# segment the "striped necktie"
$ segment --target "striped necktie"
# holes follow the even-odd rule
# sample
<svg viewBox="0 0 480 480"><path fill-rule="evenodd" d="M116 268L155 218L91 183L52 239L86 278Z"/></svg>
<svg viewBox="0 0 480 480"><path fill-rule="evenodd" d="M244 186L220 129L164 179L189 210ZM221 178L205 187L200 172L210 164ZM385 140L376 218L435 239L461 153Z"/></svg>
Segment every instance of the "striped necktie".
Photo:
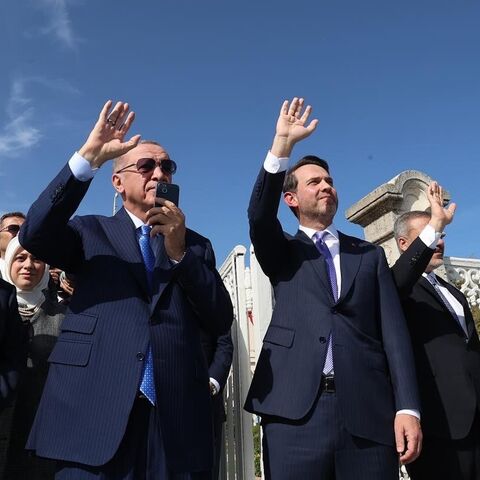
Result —
<svg viewBox="0 0 480 480"><path fill-rule="evenodd" d="M442 291L439 283L436 277L432 274L426 276L426 277L433 287L443 303L449 312L458 323L460 325L466 336L468 339L468 334L466 326L461 320L458 316L453 307L448 300Z"/></svg>
<svg viewBox="0 0 480 480"><path fill-rule="evenodd" d="M333 297L336 303L338 297L338 290L335 266L334 265L333 258L329 249L325 243L324 239L328 232L324 231L322 232L316 232L314 235L314 241L317 248L323 257L327 267L329 281ZM325 362L323 369L323 373L326 375L333 372L333 358L332 341L333 343L332 333L330 332L328 340L327 352Z"/></svg>
<svg viewBox="0 0 480 480"><path fill-rule="evenodd" d="M140 228L139 244L143 259L147 275L148 286L151 294L153 279L153 274L155 263L155 257L150 244L150 237L151 227L143 224ZM144 365L140 387L141 393L151 402L154 406L156 402L156 396L153 371L153 358L151 346L149 345Z"/></svg>

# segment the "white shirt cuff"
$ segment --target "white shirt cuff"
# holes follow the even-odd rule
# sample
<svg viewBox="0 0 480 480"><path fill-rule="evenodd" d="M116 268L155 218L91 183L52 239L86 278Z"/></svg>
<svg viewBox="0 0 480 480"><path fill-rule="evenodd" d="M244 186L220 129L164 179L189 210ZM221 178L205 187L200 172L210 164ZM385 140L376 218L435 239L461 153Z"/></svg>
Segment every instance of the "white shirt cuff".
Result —
<svg viewBox="0 0 480 480"><path fill-rule="evenodd" d="M433 227L429 224L427 224L422 231L419 236L419 237L426 246L432 249L435 249L440 238L442 232L436 232Z"/></svg>
<svg viewBox="0 0 480 480"><path fill-rule="evenodd" d="M264 163L264 169L268 172L273 174L283 172L288 169L288 165L289 157L282 157L278 158L269 151L266 156Z"/></svg>
<svg viewBox="0 0 480 480"><path fill-rule="evenodd" d="M79 154L75 152L70 159L68 163L71 170L76 179L83 182L91 180L94 176L98 170L98 168L92 168L89 162Z"/></svg>
<svg viewBox="0 0 480 480"><path fill-rule="evenodd" d="M404 414L411 415L415 417L420 420L420 412L417 410L403 409L396 412L396 415L400 414Z"/></svg>
<svg viewBox="0 0 480 480"><path fill-rule="evenodd" d="M210 382L215 386L216 390L216 391L215 395L219 393L220 391L220 386L218 382L214 378L210 377Z"/></svg>

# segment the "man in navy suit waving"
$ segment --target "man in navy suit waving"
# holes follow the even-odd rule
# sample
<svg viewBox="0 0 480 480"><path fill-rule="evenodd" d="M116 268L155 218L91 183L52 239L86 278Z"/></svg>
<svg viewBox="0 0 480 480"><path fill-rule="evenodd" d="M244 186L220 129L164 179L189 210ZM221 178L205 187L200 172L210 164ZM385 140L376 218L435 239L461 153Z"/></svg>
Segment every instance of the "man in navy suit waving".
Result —
<svg viewBox="0 0 480 480"><path fill-rule="evenodd" d="M174 203L154 197L158 181L170 183L177 166L160 144L150 141L141 143L139 135L123 141L135 117L128 104L119 102L113 107L110 101L104 105L96 124L83 147L75 154L32 206L20 234L20 244L41 259L75 275L76 285L57 343L51 355L49 376L27 446L38 455L59 460L56 479L161 480L210 480L213 457L213 437L208 368L200 342L200 328L218 337L229 330L233 316L230 298L216 270L213 250L208 240L185 226L185 215ZM109 159L114 159L112 183L123 200L123 207L113 218L94 215L71 217L81 202L96 171Z"/></svg>
<svg viewBox="0 0 480 480"><path fill-rule="evenodd" d="M362 240L342 234L332 223L339 202L327 162L315 156L306 156L287 171L288 160L295 144L310 135L316 128L317 120L308 121L312 107L303 108L303 98L283 103L277 123L273 144L256 181L249 207L250 234L259 263L274 287L275 306L246 402L246 409L261 416L264 434L264 461L266 478L276 480L316 480L320 479L393 480L398 478L398 463L411 461L419 455L421 438L418 397L411 344L396 290L382 249ZM276 215L283 189L284 200L299 220L299 230L294 237L284 233Z"/></svg>

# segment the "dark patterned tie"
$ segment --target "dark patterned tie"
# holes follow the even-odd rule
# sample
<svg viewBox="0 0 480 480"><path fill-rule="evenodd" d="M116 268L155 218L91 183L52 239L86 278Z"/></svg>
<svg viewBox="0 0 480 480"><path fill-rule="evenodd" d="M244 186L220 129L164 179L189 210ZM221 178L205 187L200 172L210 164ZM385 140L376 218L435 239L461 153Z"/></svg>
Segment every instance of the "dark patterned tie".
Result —
<svg viewBox="0 0 480 480"><path fill-rule="evenodd" d="M427 275L427 278L433 287L443 303L449 312L458 323L461 327L468 339L468 334L460 319L452 306L448 300L445 296L440 287L440 285L436 277L432 275Z"/></svg>
<svg viewBox="0 0 480 480"><path fill-rule="evenodd" d="M330 251L323 239L329 233L324 231L325 232L316 232L314 235L314 241L317 248L323 257L327 267L329 280L333 297L336 303L338 296L338 290L336 272L332 256ZM332 339L332 333L330 333L328 341L327 352L323 372L326 375L333 371L333 362Z"/></svg>
<svg viewBox="0 0 480 480"><path fill-rule="evenodd" d="M150 293L152 288L153 274L155 263L155 257L150 244L150 237L151 227L143 224L140 228L141 232L139 239L139 244L145 266ZM140 386L140 390L154 406L156 402L156 396L153 372L153 359L151 347L149 345Z"/></svg>

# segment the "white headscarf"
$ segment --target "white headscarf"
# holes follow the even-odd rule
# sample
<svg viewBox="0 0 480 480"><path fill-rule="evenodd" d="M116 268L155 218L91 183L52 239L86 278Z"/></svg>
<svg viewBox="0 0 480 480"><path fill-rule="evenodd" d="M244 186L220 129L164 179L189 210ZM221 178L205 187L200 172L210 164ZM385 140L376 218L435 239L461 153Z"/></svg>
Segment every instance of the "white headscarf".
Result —
<svg viewBox="0 0 480 480"><path fill-rule="evenodd" d="M8 244L5 255L5 280L14 285L17 291L17 300L19 305L23 305L32 310L40 307L45 300L45 296L43 292L48 287L49 277L49 265L45 264L45 267L43 275L38 284L30 290L22 290L13 282L11 275L11 270L13 262L19 250L23 250L23 248L20 244L17 236L12 238Z"/></svg>

